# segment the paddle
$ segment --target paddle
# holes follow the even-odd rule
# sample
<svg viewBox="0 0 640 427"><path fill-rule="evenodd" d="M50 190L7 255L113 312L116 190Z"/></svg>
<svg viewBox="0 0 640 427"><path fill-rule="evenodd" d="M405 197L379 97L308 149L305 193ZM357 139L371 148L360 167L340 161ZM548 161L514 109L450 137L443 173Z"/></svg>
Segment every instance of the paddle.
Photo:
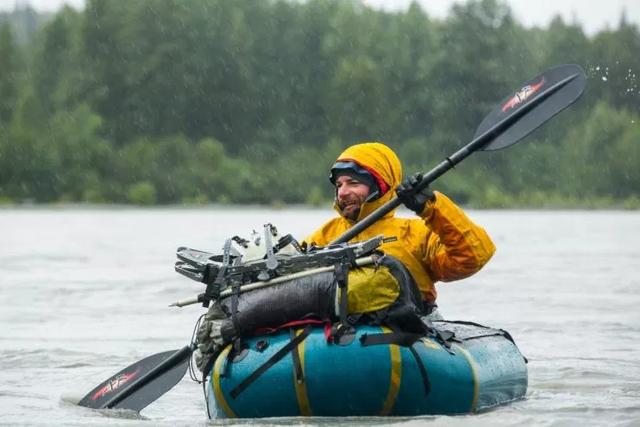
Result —
<svg viewBox="0 0 640 427"><path fill-rule="evenodd" d="M154 354L139 361L125 368L96 387L79 401L78 405L94 409L126 409L138 412L160 397L176 385L183 377L187 369L190 357L195 348L193 344L177 350Z"/></svg>
<svg viewBox="0 0 640 427"><path fill-rule="evenodd" d="M490 151L505 148L515 144L558 113L575 102L583 92L586 84L586 76L581 66L569 64L550 69L526 82L521 89L505 98L480 124L472 141L447 158L423 176L421 183L416 187L416 191L423 189L475 151ZM401 204L399 198L393 198L330 243L330 245L349 241L378 220Z"/></svg>

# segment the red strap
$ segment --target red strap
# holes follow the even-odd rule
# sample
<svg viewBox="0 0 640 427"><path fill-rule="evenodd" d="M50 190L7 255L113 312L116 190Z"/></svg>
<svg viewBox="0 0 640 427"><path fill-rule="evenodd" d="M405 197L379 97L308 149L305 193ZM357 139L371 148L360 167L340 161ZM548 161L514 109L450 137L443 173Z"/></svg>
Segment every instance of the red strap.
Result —
<svg viewBox="0 0 640 427"><path fill-rule="evenodd" d="M332 331L332 324L328 322L326 322L324 328L324 334L326 341L331 343L333 342Z"/></svg>

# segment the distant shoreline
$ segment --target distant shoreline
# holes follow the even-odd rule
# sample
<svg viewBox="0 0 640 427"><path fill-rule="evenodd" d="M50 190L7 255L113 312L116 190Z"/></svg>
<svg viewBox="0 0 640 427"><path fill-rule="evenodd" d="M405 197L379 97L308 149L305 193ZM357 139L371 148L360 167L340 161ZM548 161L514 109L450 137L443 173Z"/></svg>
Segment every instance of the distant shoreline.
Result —
<svg viewBox="0 0 640 427"><path fill-rule="evenodd" d="M33 211L44 210L110 210L115 211L140 210L252 210L323 210L334 211L330 202L325 205L295 204L283 204L279 203L269 204L220 204L216 203L204 204L166 204L144 205L108 203L103 204L89 203L68 203L12 203L0 204L0 211L7 210L29 210ZM623 202L608 204L587 201L583 204L550 205L540 206L527 205L499 206L480 206L460 204L465 209L480 211L602 211L640 211L640 205L635 201ZM398 211L402 212L407 210L401 207Z"/></svg>

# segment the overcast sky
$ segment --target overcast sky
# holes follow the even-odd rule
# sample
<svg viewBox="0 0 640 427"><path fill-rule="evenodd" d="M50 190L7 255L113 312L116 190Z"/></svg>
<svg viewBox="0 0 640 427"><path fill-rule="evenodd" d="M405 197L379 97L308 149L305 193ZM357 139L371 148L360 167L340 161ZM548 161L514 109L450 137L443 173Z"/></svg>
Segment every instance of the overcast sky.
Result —
<svg viewBox="0 0 640 427"><path fill-rule="evenodd" d="M511 8L518 21L527 26L546 26L555 15L561 15L566 22L571 22L575 19L582 24L583 29L590 35L608 26L615 29L618 25L622 11L626 10L628 21L640 26L640 0L507 0L506 2ZM452 4L461 2L454 0L417 0L431 16L442 18L446 16ZM368 4L386 9L405 8L410 4L412 0L363 0Z"/></svg>
<svg viewBox="0 0 640 427"><path fill-rule="evenodd" d="M559 14L568 22L572 22L574 17L588 34L592 34L607 27L616 28L620 18L622 10L626 9L628 21L640 26L640 0L507 0L518 21L527 26L546 26L552 17ZM48 11L56 11L64 2L79 9L84 4L84 0L0 0L0 10L12 10L16 4L29 4L37 10ZM441 18L446 16L452 4L462 0L417 0L429 14L434 17ZM412 0L363 0L366 4L387 9L405 9Z"/></svg>

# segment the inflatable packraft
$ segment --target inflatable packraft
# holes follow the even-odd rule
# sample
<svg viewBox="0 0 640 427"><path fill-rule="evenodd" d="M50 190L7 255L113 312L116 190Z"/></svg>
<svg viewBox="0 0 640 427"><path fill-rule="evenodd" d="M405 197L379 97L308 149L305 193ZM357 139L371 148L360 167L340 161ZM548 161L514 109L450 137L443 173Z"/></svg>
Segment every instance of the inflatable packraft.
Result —
<svg viewBox="0 0 640 427"><path fill-rule="evenodd" d="M179 305L200 302L209 309L198 328L196 362L204 377L207 408L209 418L305 416L394 416L472 413L524 397L527 387L526 361L506 331L463 321L430 321L416 285L407 269L397 260L378 251L378 247L389 238L378 236L363 242L348 243L322 248L303 248L290 236L279 238L274 227L267 223L263 236L254 237L253 242L237 237L227 240L221 256L183 247L178 249L176 271L207 286L205 292L191 300L175 303Z"/></svg>
<svg viewBox="0 0 640 427"><path fill-rule="evenodd" d="M399 416L472 413L521 398L525 395L527 388L527 371L525 360L508 334L504 331L464 322L435 321L432 326L441 333L421 338L408 345L391 344L384 337L392 337L394 333L386 327L356 326L356 339L346 345L329 344L323 327L291 328L246 340L241 356L232 358L233 346L228 345L216 359L207 384L206 399L210 418L306 416Z"/></svg>

